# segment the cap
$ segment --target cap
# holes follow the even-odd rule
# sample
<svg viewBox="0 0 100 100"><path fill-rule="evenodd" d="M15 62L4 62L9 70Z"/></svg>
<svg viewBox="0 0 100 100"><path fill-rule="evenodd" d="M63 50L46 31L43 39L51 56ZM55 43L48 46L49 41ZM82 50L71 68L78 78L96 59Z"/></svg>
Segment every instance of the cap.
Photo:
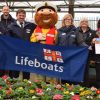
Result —
<svg viewBox="0 0 100 100"><path fill-rule="evenodd" d="M56 13L57 11L57 7L51 3L49 2L43 2L38 4L37 4L35 8L35 10L36 12L40 10L41 9L45 8L49 8L55 11Z"/></svg>

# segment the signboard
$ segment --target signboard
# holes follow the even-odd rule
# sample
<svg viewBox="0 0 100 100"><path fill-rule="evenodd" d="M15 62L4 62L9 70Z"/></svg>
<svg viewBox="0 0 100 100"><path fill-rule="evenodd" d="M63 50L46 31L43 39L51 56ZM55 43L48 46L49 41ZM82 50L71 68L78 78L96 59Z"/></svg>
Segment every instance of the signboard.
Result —
<svg viewBox="0 0 100 100"><path fill-rule="evenodd" d="M95 45L95 54L100 54L100 38L96 38Z"/></svg>

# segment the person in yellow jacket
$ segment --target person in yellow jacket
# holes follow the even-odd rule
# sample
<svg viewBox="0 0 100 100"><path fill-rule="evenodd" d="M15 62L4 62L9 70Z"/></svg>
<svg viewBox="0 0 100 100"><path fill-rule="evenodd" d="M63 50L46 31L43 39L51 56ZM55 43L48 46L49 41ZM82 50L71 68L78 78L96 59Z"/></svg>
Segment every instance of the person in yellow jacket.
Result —
<svg viewBox="0 0 100 100"><path fill-rule="evenodd" d="M57 30L55 26L55 24L56 24L58 20L57 7L54 5L50 3L46 2L41 2L43 3L38 4L35 9L36 13L35 14L35 21L37 25L37 26L32 35L30 38L31 43L32 42L36 42L44 44L53 45L55 45L57 41L57 34L58 36ZM50 78L46 78L46 80L48 79L52 79ZM38 75L38 79L39 77L41 75Z"/></svg>

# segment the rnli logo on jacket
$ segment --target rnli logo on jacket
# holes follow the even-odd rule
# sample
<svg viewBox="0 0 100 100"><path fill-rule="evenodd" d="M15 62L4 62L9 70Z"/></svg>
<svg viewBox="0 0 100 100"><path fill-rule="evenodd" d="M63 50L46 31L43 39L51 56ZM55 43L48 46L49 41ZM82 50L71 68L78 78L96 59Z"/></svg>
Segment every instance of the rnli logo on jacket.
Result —
<svg viewBox="0 0 100 100"><path fill-rule="evenodd" d="M60 51L53 51L49 49L43 49L44 53L44 59L48 61L58 62L63 63L63 61L62 56Z"/></svg>

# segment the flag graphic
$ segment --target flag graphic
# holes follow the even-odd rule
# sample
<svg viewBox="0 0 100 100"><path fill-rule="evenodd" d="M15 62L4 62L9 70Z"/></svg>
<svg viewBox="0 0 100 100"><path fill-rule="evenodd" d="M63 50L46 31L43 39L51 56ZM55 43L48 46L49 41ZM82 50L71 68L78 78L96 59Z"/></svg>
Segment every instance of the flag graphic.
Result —
<svg viewBox="0 0 100 100"><path fill-rule="evenodd" d="M44 53L44 59L48 61L58 62L63 63L63 61L62 56L60 51L53 51L49 49L43 49Z"/></svg>

